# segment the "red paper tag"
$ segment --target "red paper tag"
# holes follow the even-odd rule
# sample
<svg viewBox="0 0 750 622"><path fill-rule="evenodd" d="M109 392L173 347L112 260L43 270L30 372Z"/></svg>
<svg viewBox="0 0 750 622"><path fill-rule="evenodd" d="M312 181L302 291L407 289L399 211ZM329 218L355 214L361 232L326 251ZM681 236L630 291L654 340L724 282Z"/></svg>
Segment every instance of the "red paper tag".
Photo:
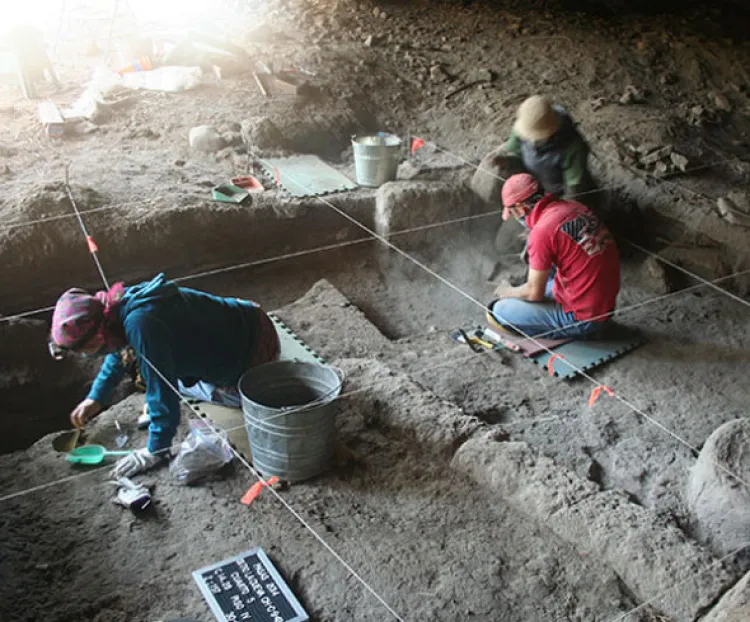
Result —
<svg viewBox="0 0 750 622"><path fill-rule="evenodd" d="M555 371L554 368L554 361L557 359L565 361L564 356L554 353L553 352L547 364L547 369L550 376L554 376Z"/></svg>
<svg viewBox="0 0 750 622"><path fill-rule="evenodd" d="M91 254L98 253L99 249L97 245L92 236L88 235L86 239L87 239L88 249Z"/></svg>
<svg viewBox="0 0 750 622"><path fill-rule="evenodd" d="M259 481L251 486L241 499L241 503L248 506L258 497L264 487L271 486L279 481L278 477L272 476L267 482Z"/></svg>
<svg viewBox="0 0 750 622"><path fill-rule="evenodd" d="M589 397L588 406L591 407L596 403L602 391L605 391L610 397L614 397L614 392L607 386L603 385L599 385L593 389Z"/></svg>
<svg viewBox="0 0 750 622"><path fill-rule="evenodd" d="M423 139L419 138L414 138L412 139L411 150L411 154L413 155L420 149L425 146L425 141Z"/></svg>

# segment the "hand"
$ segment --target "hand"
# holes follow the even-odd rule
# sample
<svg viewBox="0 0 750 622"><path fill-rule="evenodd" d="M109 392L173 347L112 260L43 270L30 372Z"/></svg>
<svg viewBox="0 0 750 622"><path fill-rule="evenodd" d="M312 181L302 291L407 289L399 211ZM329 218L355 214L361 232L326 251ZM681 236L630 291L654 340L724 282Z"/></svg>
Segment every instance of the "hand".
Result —
<svg viewBox="0 0 750 622"><path fill-rule="evenodd" d="M502 299L515 297L515 288L508 283L504 282L498 285L494 292L495 297L500 300Z"/></svg>
<svg viewBox="0 0 750 622"><path fill-rule="evenodd" d="M79 429L83 428L86 424L100 414L102 410L102 405L98 402L88 398L80 402L70 414L70 419L73 426Z"/></svg>
<svg viewBox="0 0 750 622"><path fill-rule="evenodd" d="M134 451L117 462L111 473L111 477L115 478L124 477L131 477L160 465L170 455L167 451L153 455L147 448L141 448Z"/></svg>

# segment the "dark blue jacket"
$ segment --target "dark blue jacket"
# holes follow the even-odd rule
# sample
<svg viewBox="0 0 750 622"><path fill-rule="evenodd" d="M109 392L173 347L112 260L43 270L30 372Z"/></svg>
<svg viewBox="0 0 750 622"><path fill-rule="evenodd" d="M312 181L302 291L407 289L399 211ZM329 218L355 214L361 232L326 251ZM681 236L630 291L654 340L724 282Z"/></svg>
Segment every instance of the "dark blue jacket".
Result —
<svg viewBox="0 0 750 622"><path fill-rule="evenodd" d="M151 419L148 447L153 452L171 446L180 418L180 399L175 390L180 379L187 387L201 380L220 387L235 386L248 367L260 335L259 308L254 303L233 298L222 298L186 288L181 288L160 274L151 281L127 288L118 310L128 343L135 351L146 389L146 398ZM126 371L120 351L108 355L87 397L104 404L110 404L113 393ZM151 365L161 372L163 378L152 369Z"/></svg>

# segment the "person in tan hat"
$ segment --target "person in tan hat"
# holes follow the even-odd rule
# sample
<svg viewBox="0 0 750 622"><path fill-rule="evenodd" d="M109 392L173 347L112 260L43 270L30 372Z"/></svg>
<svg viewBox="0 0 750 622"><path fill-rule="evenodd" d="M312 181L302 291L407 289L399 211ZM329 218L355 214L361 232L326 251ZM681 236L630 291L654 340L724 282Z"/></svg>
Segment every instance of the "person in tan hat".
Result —
<svg viewBox="0 0 750 622"><path fill-rule="evenodd" d="M536 95L525 100L519 107L511 135L505 145L489 154L483 159L471 183L475 193L487 203L495 204L500 202L500 193L504 179L513 174L524 172L534 175L542 185L545 191L561 198L569 198L592 189L594 185L588 166L589 147L579 132L567 111L544 96Z"/></svg>
<svg viewBox="0 0 750 622"><path fill-rule="evenodd" d="M575 198L597 212L593 202L594 196L590 191L596 188L588 168L589 147L579 132L567 111L544 96L535 95L525 100L519 107L511 135L503 147L487 155L482 161L471 182L471 187L478 196L489 204L499 204L503 181L511 175L524 172L531 174L539 181L545 192L566 199ZM497 249L505 253L520 250L518 239L523 230L511 220L498 230L495 243Z"/></svg>
<svg viewBox="0 0 750 622"><path fill-rule="evenodd" d="M590 190L594 185L588 167L589 148L582 136L577 130L571 117L564 108L551 102L547 97L536 95L525 100L519 107L516 120L510 137L504 148L505 154L518 159L524 171L534 175L542 185L545 191L562 198L570 198L574 195Z"/></svg>

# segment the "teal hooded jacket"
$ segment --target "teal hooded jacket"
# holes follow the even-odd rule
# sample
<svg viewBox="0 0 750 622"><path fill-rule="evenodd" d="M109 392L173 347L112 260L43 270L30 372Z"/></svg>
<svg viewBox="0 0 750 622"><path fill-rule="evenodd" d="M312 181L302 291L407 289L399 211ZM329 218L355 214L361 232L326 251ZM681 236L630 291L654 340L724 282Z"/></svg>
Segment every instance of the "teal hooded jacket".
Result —
<svg viewBox="0 0 750 622"><path fill-rule="evenodd" d="M180 418L180 398L176 391L179 380L187 387L201 381L220 387L236 386L240 377L247 369L260 337L260 309L255 303L232 298L224 298L178 286L160 274L152 280L127 288L118 309L119 319L124 329L127 342L135 352L146 388L146 399L151 418L148 447L151 452L163 450L171 446ZM106 405L111 403L114 391L126 372L120 351L107 356L88 394L89 398Z"/></svg>

